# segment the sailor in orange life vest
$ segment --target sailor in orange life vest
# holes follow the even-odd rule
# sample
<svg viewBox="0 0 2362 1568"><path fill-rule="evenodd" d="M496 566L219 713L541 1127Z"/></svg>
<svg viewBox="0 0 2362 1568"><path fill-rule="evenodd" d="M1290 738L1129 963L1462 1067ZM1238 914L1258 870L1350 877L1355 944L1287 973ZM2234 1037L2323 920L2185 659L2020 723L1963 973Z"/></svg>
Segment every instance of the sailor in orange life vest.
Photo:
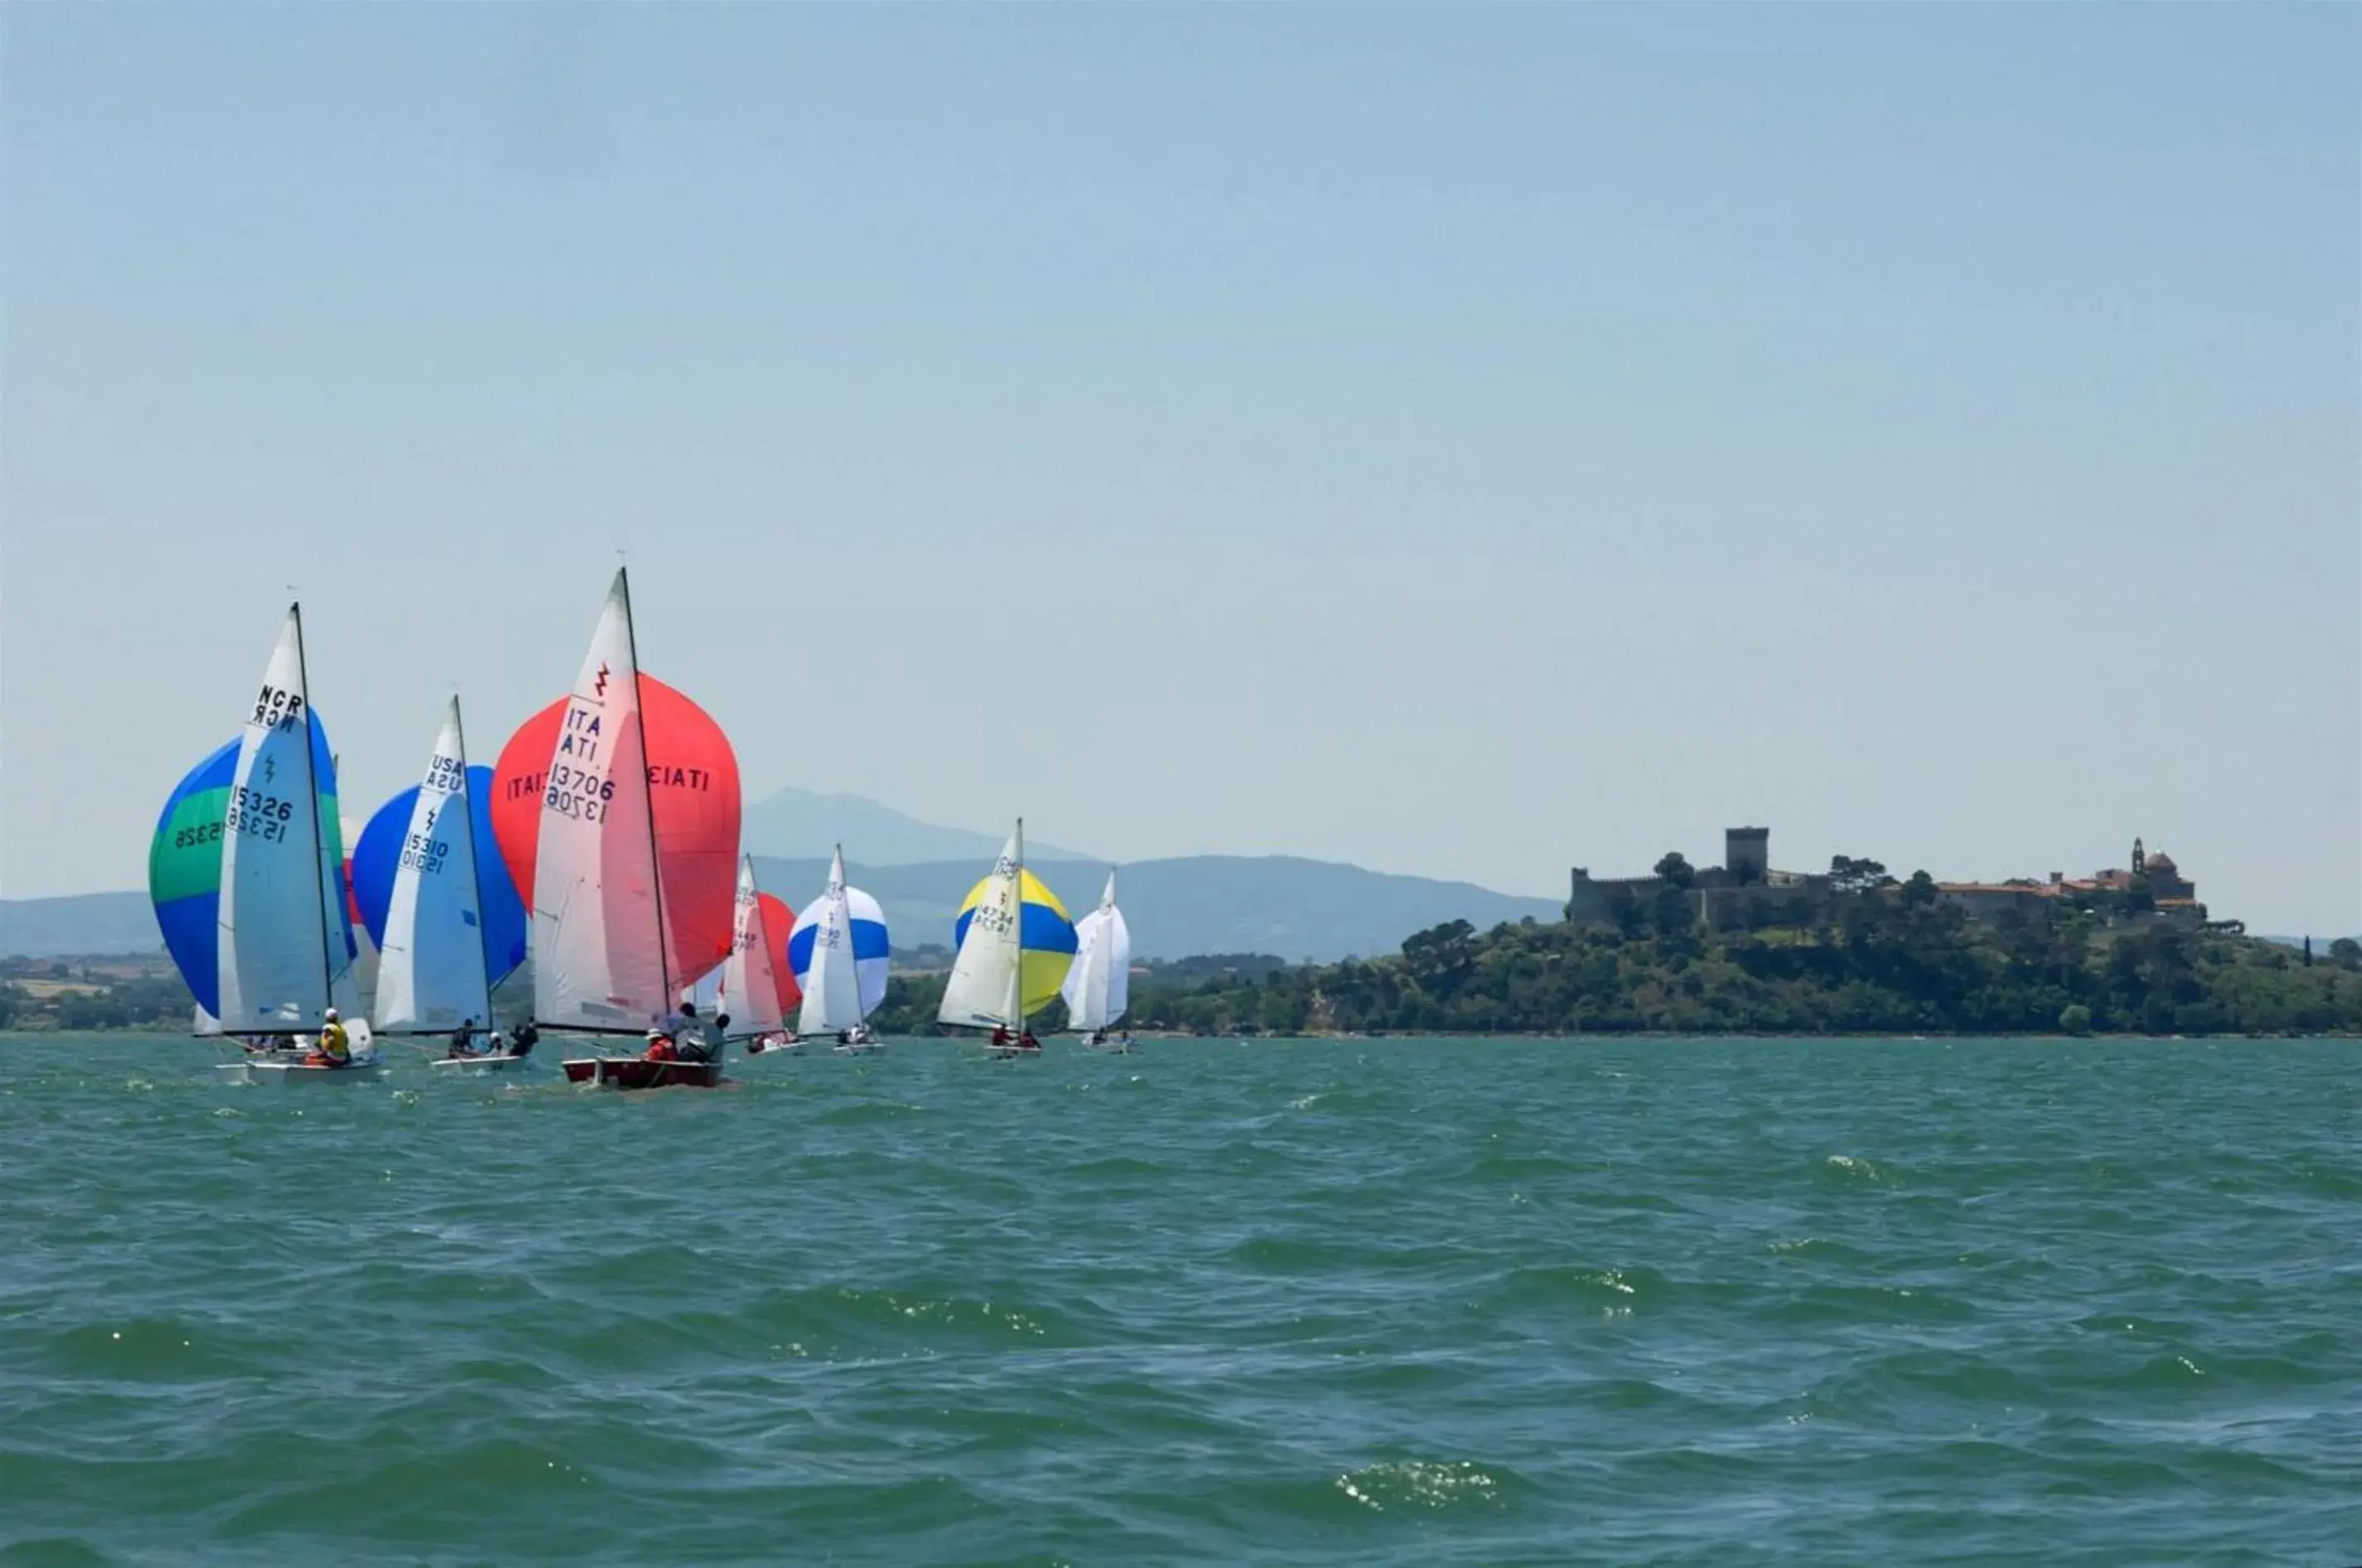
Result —
<svg viewBox="0 0 2362 1568"><path fill-rule="evenodd" d="M677 1053L672 1040L659 1028L650 1028L646 1034L649 1043L644 1054L644 1059L654 1062L668 1061L677 1059Z"/></svg>
<svg viewBox="0 0 2362 1568"><path fill-rule="evenodd" d="M350 1066L350 1054L348 1032L337 1009L332 1007L325 1010L323 1025L316 1038L315 1049L304 1057L304 1066L339 1067Z"/></svg>

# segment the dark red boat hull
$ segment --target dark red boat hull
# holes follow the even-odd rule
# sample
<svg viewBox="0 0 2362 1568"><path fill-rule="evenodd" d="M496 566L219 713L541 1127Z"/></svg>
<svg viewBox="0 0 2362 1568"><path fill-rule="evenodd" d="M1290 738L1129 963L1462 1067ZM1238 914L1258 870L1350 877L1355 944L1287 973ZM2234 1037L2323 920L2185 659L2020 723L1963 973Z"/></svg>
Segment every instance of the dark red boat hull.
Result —
<svg viewBox="0 0 2362 1568"><path fill-rule="evenodd" d="M617 1089L642 1089L672 1087L716 1087L722 1080L722 1064L710 1062L650 1061L639 1056L567 1060L561 1064L569 1083L592 1083Z"/></svg>

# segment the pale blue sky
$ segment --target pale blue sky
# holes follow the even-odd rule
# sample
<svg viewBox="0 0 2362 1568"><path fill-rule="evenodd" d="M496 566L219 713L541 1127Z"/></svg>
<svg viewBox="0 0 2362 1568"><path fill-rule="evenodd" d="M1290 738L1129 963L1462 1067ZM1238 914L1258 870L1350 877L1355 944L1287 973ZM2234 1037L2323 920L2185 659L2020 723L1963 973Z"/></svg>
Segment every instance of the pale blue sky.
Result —
<svg viewBox="0 0 2362 1568"><path fill-rule="evenodd" d="M0 891L15 897L140 884L155 811L183 767L232 732L293 581L305 592L314 684L358 812L415 777L454 679L482 756L576 669L618 547L630 548L645 660L729 726L750 787L858 790L932 819L989 829L1021 809L1041 836L1128 860L1199 851L1297 853L1556 893L1569 864L1636 871L1670 845L1712 861L1726 823L1769 823L1777 864L1812 867L1840 850L1962 878L2119 865L2135 833L2171 849L2217 911L2276 931L2362 929L2361 12L2351 6L526 7L0 9L6 174Z"/></svg>

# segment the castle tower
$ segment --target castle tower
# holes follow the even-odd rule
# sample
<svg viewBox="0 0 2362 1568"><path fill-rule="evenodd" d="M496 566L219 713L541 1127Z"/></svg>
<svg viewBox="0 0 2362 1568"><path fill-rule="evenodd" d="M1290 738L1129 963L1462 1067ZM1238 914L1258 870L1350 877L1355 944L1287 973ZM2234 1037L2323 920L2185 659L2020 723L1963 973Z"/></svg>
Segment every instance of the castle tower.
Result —
<svg viewBox="0 0 2362 1568"><path fill-rule="evenodd" d="M2146 873L2146 856L2142 839L2136 836L2132 850L2130 868L2132 876L2140 877Z"/></svg>
<svg viewBox="0 0 2362 1568"><path fill-rule="evenodd" d="M1741 884L1760 884L1768 879L1768 827L1738 827L1726 830L1725 867L1734 882Z"/></svg>

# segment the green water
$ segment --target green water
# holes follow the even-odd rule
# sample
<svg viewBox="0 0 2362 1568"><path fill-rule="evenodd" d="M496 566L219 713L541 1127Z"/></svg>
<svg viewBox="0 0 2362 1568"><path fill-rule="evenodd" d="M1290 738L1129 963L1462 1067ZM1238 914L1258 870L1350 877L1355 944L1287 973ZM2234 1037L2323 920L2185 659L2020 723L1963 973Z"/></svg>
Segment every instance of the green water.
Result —
<svg viewBox="0 0 2362 1568"><path fill-rule="evenodd" d="M737 1088L637 1096L436 1079L414 1058L381 1081L296 1091L221 1086L194 1043L120 1038L0 1041L0 1563L347 1563L2343 1564L2362 1561L2362 1054L2355 1043L1152 1043L1138 1055L990 1064L942 1042L756 1066Z"/></svg>

